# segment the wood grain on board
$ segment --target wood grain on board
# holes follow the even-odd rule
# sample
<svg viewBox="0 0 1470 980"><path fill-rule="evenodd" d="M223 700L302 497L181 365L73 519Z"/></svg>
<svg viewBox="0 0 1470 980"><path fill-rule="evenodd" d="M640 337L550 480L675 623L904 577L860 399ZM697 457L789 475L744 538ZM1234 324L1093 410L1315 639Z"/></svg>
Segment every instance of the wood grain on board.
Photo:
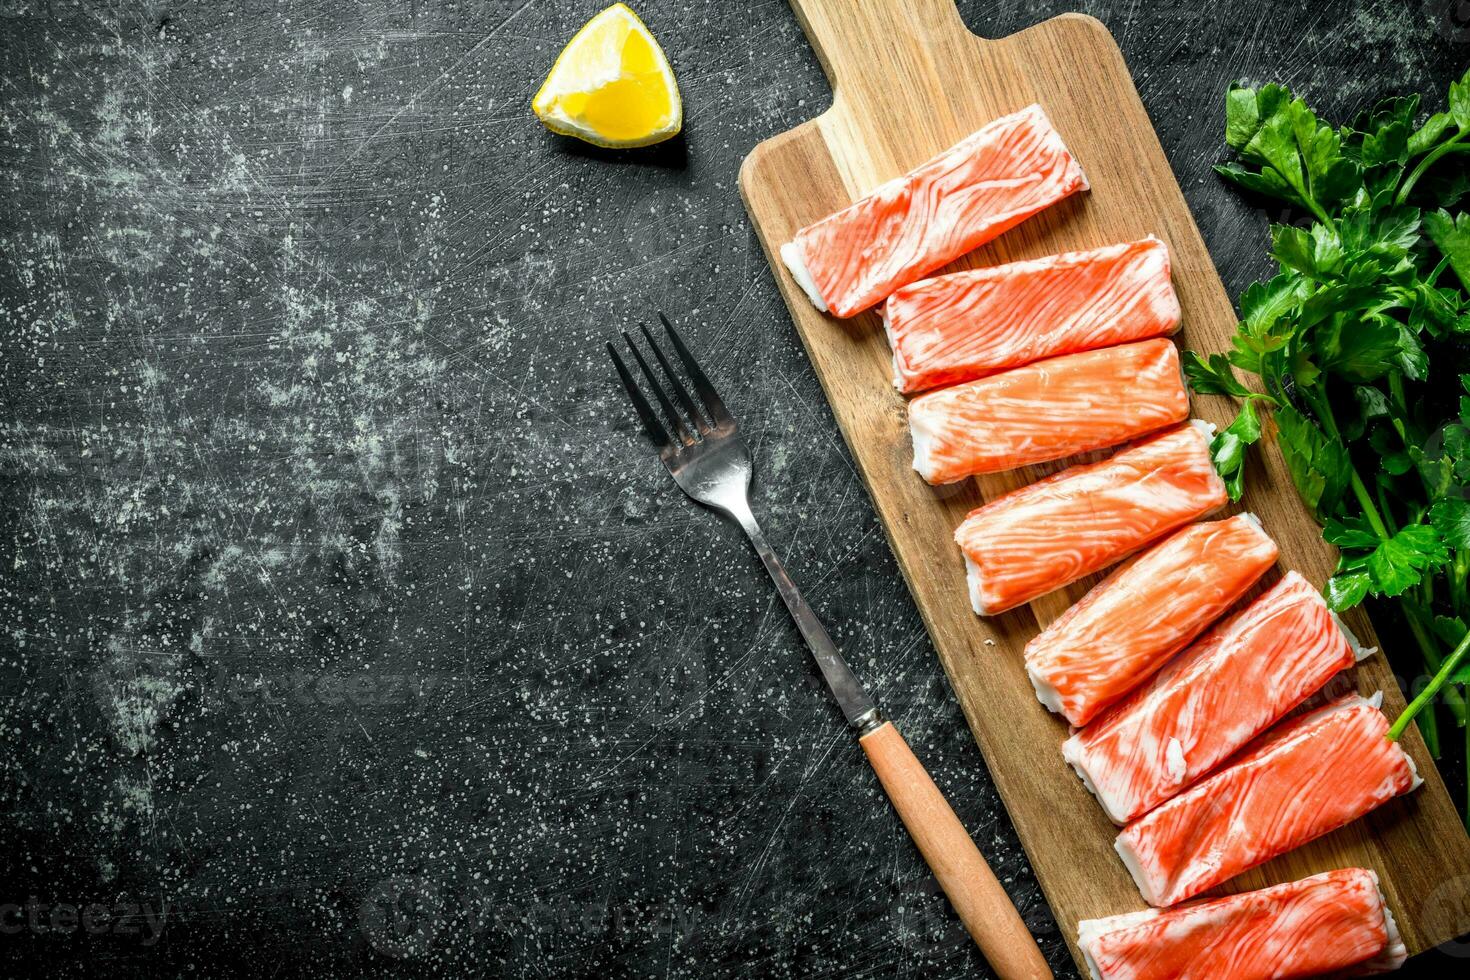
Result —
<svg viewBox="0 0 1470 980"><path fill-rule="evenodd" d="M1111 847L1115 829L1059 755L1066 724L1039 706L1021 663L1024 643L1086 590L1087 581L999 617L981 620L970 610L953 529L971 508L1059 466L986 477L945 488L929 488L912 470L903 399L892 387L889 352L876 313L841 321L817 312L781 265L775 252L795 232L917 165L994 118L1039 101L1089 176L1091 191L1054 206L942 272L1158 235L1169 244L1184 318L1180 345L1205 351L1227 350L1235 315L1117 47L1104 26L1085 16L1064 15L1002 40L979 39L965 28L950 0L793 0L793 5L834 87L834 105L821 116L755 147L741 168L741 191L777 280L970 726L1074 956L1077 920L1143 908L1141 897ZM1412 953L1470 931L1470 839L1416 730L1403 740L1427 782L1366 818L1232 881L1228 889L1253 888L1337 867L1362 866L1376 870ZM1335 557L1301 504L1275 448L1256 455L1240 507L1258 514L1281 548L1280 568L1296 568L1319 586L1329 575ZM1363 692L1385 690L1385 712L1394 716L1404 701L1381 653L1355 668L1355 683ZM1222 425L1233 413L1227 400L1195 396L1194 414ZM1367 645L1378 642L1365 618L1355 612L1347 620Z"/></svg>

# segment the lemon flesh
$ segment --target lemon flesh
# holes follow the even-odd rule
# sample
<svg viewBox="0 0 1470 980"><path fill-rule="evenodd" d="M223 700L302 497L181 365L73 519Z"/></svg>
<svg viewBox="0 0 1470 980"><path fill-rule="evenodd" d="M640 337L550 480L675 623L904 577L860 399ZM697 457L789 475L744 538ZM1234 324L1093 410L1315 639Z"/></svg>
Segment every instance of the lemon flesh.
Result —
<svg viewBox="0 0 1470 980"><path fill-rule="evenodd" d="M644 146L659 142L678 133L682 123L682 105L676 81L664 53L638 17L624 4L618 3L597 14L568 42L533 100L533 112L551 131L576 137L599 146L616 148Z"/></svg>

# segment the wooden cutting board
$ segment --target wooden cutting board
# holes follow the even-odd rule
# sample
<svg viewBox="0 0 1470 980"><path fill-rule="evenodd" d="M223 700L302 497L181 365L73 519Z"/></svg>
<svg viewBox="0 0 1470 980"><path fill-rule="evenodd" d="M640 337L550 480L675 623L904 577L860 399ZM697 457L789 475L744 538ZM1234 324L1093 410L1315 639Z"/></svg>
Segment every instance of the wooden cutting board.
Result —
<svg viewBox="0 0 1470 980"><path fill-rule="evenodd" d="M904 402L891 385L890 353L875 313L841 322L816 311L777 259L777 250L797 229L852 202L1001 115L1039 101L1090 178L1092 190L1045 211L944 272L1158 235L1170 244L1184 324L1180 346L1206 351L1226 350L1237 319L1115 43L1102 23L1084 16L1064 15L1002 40L981 39L968 32L950 0L791 0L834 88L834 106L819 117L760 144L746 157L738 182L764 249L959 701L1047 898L1075 954L1077 920L1143 908L1142 899L1111 847L1116 831L1059 755L1066 724L1039 706L1021 663L1024 643L1086 590L1086 582L997 618L979 619L970 610L953 529L971 508L1042 474L1038 469L980 479L945 489L930 488L912 471ZM1403 740L1427 782L1418 791L1341 830L1235 880L1228 888L1253 888L1341 866L1375 869L1412 953L1470 931L1470 840L1417 731ZM1320 586L1334 563L1274 448L1258 454L1241 507L1257 514L1281 547L1281 568L1296 568ZM1381 653L1356 668L1356 683L1364 693L1382 689L1390 718L1404 705ZM1195 397L1195 414L1222 425L1234 414L1224 399ZM1367 645L1378 643L1364 617L1355 613L1348 620Z"/></svg>

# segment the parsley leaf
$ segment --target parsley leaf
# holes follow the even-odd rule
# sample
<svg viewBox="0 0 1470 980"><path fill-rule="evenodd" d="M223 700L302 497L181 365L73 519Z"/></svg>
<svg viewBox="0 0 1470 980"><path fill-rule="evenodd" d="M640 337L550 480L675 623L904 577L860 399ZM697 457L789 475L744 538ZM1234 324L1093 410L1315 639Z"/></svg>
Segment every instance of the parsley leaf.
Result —
<svg viewBox="0 0 1470 980"><path fill-rule="evenodd" d="M1470 549L1470 501L1462 497L1448 497L1436 501L1429 511L1430 521L1436 529L1445 545L1457 549Z"/></svg>
<svg viewBox="0 0 1470 980"><path fill-rule="evenodd" d="M1323 538L1343 550L1367 548L1376 548L1380 540L1375 531L1361 518L1352 518L1345 520L1328 519L1323 531Z"/></svg>
<svg viewBox="0 0 1470 980"><path fill-rule="evenodd" d="M1332 513L1349 481L1350 462L1345 449L1340 443L1328 439L1314 423L1291 406L1283 406L1275 412L1279 435L1278 441L1295 484L1303 499L1319 518L1325 518Z"/></svg>
<svg viewBox="0 0 1470 980"><path fill-rule="evenodd" d="M1449 113L1443 112L1431 115L1421 127L1410 136L1407 148L1410 156L1419 156L1431 149L1439 140L1447 128L1453 124L1453 120Z"/></svg>
<svg viewBox="0 0 1470 980"><path fill-rule="evenodd" d="M1321 123L1301 99L1295 99L1280 85L1266 85L1258 91L1234 84L1227 93L1226 140L1242 159L1261 168L1253 172L1237 165L1217 168L1223 175L1249 189L1291 201L1325 219L1324 205L1335 203L1351 192L1358 176L1358 166L1343 153L1340 134Z"/></svg>
<svg viewBox="0 0 1470 980"><path fill-rule="evenodd" d="M1202 393L1228 395L1240 398L1246 398L1251 392L1236 378L1228 358L1222 354L1212 354L1206 361L1193 351L1186 351L1183 356L1182 367L1185 376L1195 391Z"/></svg>
<svg viewBox="0 0 1470 980"><path fill-rule="evenodd" d="M1352 571L1334 575L1328 582L1324 592L1329 608L1335 611L1342 611L1358 605L1367 597L1371 584L1370 575L1365 571Z"/></svg>
<svg viewBox="0 0 1470 980"><path fill-rule="evenodd" d="M1243 492L1243 474L1246 448L1260 440L1262 431L1254 400L1246 400L1232 423L1214 437L1210 446L1213 463L1224 481L1230 500L1239 500Z"/></svg>
<svg viewBox="0 0 1470 980"><path fill-rule="evenodd" d="M1283 273L1268 281L1255 283L1246 289L1240 300L1240 311L1242 322L1242 329L1258 335L1262 334L1298 305L1309 287L1299 276L1288 273Z"/></svg>
<svg viewBox="0 0 1470 980"><path fill-rule="evenodd" d="M1314 334L1315 359L1322 370L1332 372L1351 381L1360 382L1372 381L1393 370L1402 351L1401 334L1397 324L1384 318L1344 315L1333 318Z"/></svg>
<svg viewBox="0 0 1470 980"><path fill-rule="evenodd" d="M1391 538L1379 544L1366 561L1366 569L1371 577L1374 593L1389 596L1399 596L1422 580L1424 572L1435 569L1448 561L1448 553L1436 530L1430 525L1416 524L1402 529Z"/></svg>
<svg viewBox="0 0 1470 980"><path fill-rule="evenodd" d="M1453 219L1446 210L1432 211L1423 216L1425 229L1436 246L1448 261L1465 289L1470 290L1470 213L1462 213Z"/></svg>
<svg viewBox="0 0 1470 980"><path fill-rule="evenodd" d="M1341 242L1334 231L1318 225L1309 231L1295 226L1278 224L1272 227L1273 257L1285 268L1293 269L1313 279L1322 280L1328 278L1341 264L1343 257Z"/></svg>
<svg viewBox="0 0 1470 980"><path fill-rule="evenodd" d="M1470 70L1459 82L1452 83L1449 89L1448 111L1458 129L1462 131L1470 130Z"/></svg>

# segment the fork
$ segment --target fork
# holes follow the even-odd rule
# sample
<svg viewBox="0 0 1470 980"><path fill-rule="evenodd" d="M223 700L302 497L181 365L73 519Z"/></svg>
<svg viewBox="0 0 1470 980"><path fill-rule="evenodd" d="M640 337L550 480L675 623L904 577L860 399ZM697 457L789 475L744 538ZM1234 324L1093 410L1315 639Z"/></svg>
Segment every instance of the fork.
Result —
<svg viewBox="0 0 1470 980"><path fill-rule="evenodd" d="M890 720L886 720L841 655L814 611L810 608L767 541L751 510L748 493L752 470L751 456L733 417L665 314L658 312L667 336L698 396L697 404L645 324L639 324L643 338L667 381L667 391L628 332L621 334L661 411L656 414L612 342L606 346L636 412L664 465L687 496L734 519L745 531L814 656L820 670L899 816L966 928L1002 980L1034 980L1053 976L1021 917L948 802Z"/></svg>

